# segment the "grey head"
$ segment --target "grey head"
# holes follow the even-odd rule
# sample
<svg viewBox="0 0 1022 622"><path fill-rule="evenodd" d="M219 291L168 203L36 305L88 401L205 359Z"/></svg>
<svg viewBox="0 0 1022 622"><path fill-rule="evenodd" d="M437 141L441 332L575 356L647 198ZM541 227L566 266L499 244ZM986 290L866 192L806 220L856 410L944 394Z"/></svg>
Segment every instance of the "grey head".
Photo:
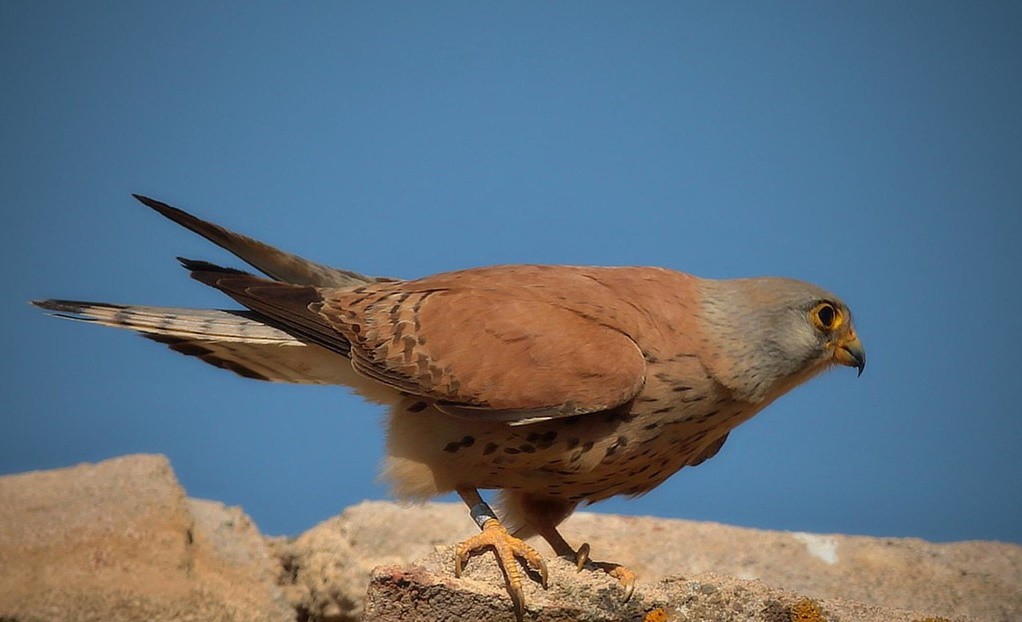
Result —
<svg viewBox="0 0 1022 622"><path fill-rule="evenodd" d="M714 349L709 366L716 379L730 389L736 398L763 406L805 381L836 364L857 368L860 376L865 366L865 351L854 330L851 313L846 304L833 294L812 284L792 279L772 277L704 281L700 283L703 326Z"/></svg>

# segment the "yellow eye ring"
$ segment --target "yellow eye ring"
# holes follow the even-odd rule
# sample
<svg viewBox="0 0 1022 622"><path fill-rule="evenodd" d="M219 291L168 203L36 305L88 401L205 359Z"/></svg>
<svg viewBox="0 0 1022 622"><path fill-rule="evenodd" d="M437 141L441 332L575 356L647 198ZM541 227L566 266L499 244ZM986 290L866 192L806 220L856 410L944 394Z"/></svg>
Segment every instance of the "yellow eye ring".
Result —
<svg viewBox="0 0 1022 622"><path fill-rule="evenodd" d="M822 331L832 331L838 328L842 324L844 319L840 310L833 304L829 302L821 302L814 307L810 314L812 321L816 328Z"/></svg>

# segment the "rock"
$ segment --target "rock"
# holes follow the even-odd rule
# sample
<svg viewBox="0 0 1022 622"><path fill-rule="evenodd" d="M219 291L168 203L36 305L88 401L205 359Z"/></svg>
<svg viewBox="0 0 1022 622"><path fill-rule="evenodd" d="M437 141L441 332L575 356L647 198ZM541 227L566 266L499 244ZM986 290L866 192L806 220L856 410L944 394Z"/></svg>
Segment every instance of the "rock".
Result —
<svg viewBox="0 0 1022 622"><path fill-rule="evenodd" d="M549 561L550 581L546 591L533 583L525 587L526 603L525 619L537 622L731 622L739 621L784 622L916 622L921 614L840 600L814 600L752 580L739 579L707 573L686 578L676 577L649 584L626 603L622 603L620 585L601 571L576 571L574 564L561 558ZM441 547L416 565L380 567L374 570L366 599L365 622L451 622L465 620L514 621L515 617L496 566L480 560L471 562L467 575L456 580L448 570L453 547Z"/></svg>
<svg viewBox="0 0 1022 622"><path fill-rule="evenodd" d="M286 573L285 592L295 609L312 619L330 622L361 619L364 598L370 575L376 566L405 563L426 556L436 545L449 544L472 535L477 529L464 510L455 504L429 504L409 506L385 502L363 502L320 524L293 540L279 538L271 541L275 554L281 561Z"/></svg>
<svg viewBox="0 0 1022 622"><path fill-rule="evenodd" d="M241 512L210 501L187 500L164 456L137 455L63 469L1 477L0 485L0 619L24 621L37 620L149 620L278 621L295 619L275 582L274 564L257 530Z"/></svg>
<svg viewBox="0 0 1022 622"><path fill-rule="evenodd" d="M241 510L213 502L187 498L162 456L127 456L93 465L0 477L0 621L75 620L349 621L513 619L510 600L491 554L472 559L461 579L454 578L452 545L477 531L461 504L400 505L382 502L362 502L294 539L264 538ZM931 543L917 540L764 531L689 521L579 513L567 520L562 530L569 542L589 541L595 559L622 562L640 576L633 600L621 604L617 581L592 568L576 573L573 563L555 558L542 540L533 542L551 566L548 591L529 581L525 586L529 620L635 620L645 622L751 620L767 622L913 622L943 619L1007 622L1022 619L1022 546L992 542Z"/></svg>
<svg viewBox="0 0 1022 622"><path fill-rule="evenodd" d="M569 517L561 531L570 542L589 541L594 559L622 563L640 575L636 594L648 594L658 582L710 573L735 577L735 581L758 579L766 585L829 602L838 599L956 618L1007 622L1022 619L1022 546L992 542L931 543L921 540L765 531L694 521L581 513ZM431 504L408 506L384 502L364 502L325 522L292 541L276 541L276 551L293 571L288 595L299 610L330 620L358 620L366 583L374 566L385 565L390 572L416 574L423 565L407 565L431 554L436 545L451 545L477 531L462 504ZM553 553L541 539L532 539L532 544L550 561ZM497 580L492 589L509 611L501 582ZM472 562L496 572L491 555ZM439 568L453 581L451 556ZM386 592L379 575L373 575L373 591ZM370 594L378 605L382 596Z"/></svg>

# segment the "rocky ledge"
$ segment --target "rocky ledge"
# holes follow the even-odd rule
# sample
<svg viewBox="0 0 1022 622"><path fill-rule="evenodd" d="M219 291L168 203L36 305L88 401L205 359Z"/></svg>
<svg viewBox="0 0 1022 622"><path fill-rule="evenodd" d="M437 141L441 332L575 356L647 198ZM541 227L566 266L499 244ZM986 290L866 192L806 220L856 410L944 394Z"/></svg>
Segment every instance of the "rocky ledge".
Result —
<svg viewBox="0 0 1022 622"><path fill-rule="evenodd" d="M462 507L449 504L406 506L381 502L364 502L292 539L263 537L242 510L186 497L164 456L136 455L62 469L0 477L0 621L72 620L337 621L514 620L501 574L488 555L471 560L462 579L452 576L452 543L474 533ZM535 543L550 565L549 588L526 584L527 620L575 620L820 622L958 620L1009 622L1022 619L1022 546L993 542L931 543L919 540L763 531L702 522L578 513L564 525L566 534L585 534L597 558L621 562L640 575L634 598L622 604L617 583L599 571L576 571L573 563L553 557L543 543Z"/></svg>

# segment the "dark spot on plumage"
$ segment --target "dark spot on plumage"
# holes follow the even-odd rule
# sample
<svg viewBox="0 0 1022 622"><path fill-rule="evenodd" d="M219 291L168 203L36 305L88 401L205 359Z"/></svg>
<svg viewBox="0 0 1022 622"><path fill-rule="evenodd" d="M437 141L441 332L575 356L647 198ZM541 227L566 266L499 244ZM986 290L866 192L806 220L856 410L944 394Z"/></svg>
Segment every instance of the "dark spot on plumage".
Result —
<svg viewBox="0 0 1022 622"><path fill-rule="evenodd" d="M644 426L643 427L644 430L652 430L660 426L662 424L655 422L651 423Z"/></svg>
<svg viewBox="0 0 1022 622"><path fill-rule="evenodd" d="M719 414L720 410L712 410L699 417L699 421L706 421L710 419Z"/></svg>
<svg viewBox="0 0 1022 622"><path fill-rule="evenodd" d="M220 368L229 370L243 377L257 380L268 381L272 379L262 374L240 364L236 362L216 358L210 355L205 355L200 357L204 361Z"/></svg>
<svg viewBox="0 0 1022 622"><path fill-rule="evenodd" d="M682 398L682 403L692 403L702 401L706 399L706 395L694 395L694 396Z"/></svg>
<svg viewBox="0 0 1022 622"><path fill-rule="evenodd" d="M428 406L427 402L419 401L407 407L406 410L409 412L416 413L425 410Z"/></svg>
<svg viewBox="0 0 1022 622"><path fill-rule="evenodd" d="M581 449L582 453L586 453L592 449L594 445L594 441L587 441L582 445Z"/></svg>
<svg viewBox="0 0 1022 622"><path fill-rule="evenodd" d="M461 440L461 445L464 447L468 447L472 446L475 442L474 437L466 435Z"/></svg>
<svg viewBox="0 0 1022 622"><path fill-rule="evenodd" d="M671 390L674 392L684 392L692 390L692 387L691 387L684 385L674 385Z"/></svg>
<svg viewBox="0 0 1022 622"><path fill-rule="evenodd" d="M648 352L643 352L643 357L647 363L653 364L657 364L659 361L657 357L652 354Z"/></svg>
<svg viewBox="0 0 1022 622"><path fill-rule="evenodd" d="M617 444L623 447L627 445L628 445L629 441L628 437L623 435L622 435L617 438Z"/></svg>
<svg viewBox="0 0 1022 622"><path fill-rule="evenodd" d="M426 341L426 340L425 336L421 335L419 335L417 341L419 345L425 345ZM416 329L418 329L418 326L416 326Z"/></svg>
<svg viewBox="0 0 1022 622"><path fill-rule="evenodd" d="M668 383L672 381L674 377L670 374L665 372L659 372L655 374L655 378L663 382Z"/></svg>
<svg viewBox="0 0 1022 622"><path fill-rule="evenodd" d="M654 403L659 401L659 399L655 397L647 395L637 397L637 401L644 403Z"/></svg>
<svg viewBox="0 0 1022 622"><path fill-rule="evenodd" d="M619 408L608 411L606 420L608 423L616 421L626 423L634 419L636 415L631 413L623 408Z"/></svg>
<svg viewBox="0 0 1022 622"><path fill-rule="evenodd" d="M668 406L666 407L661 407L651 412L654 414L662 414L666 413L671 412L675 410L673 406Z"/></svg>
<svg viewBox="0 0 1022 622"><path fill-rule="evenodd" d="M443 370L437 366L431 364L430 369L430 378L433 385L440 384L443 376Z"/></svg>
<svg viewBox="0 0 1022 622"><path fill-rule="evenodd" d="M192 342L183 341L176 343L168 344L171 350L187 355L201 357L213 353L213 350Z"/></svg>
<svg viewBox="0 0 1022 622"><path fill-rule="evenodd" d="M581 442L579 438L575 437L570 437L567 442L567 446L568 450L576 448Z"/></svg>
<svg viewBox="0 0 1022 622"><path fill-rule="evenodd" d="M516 454L520 453L520 450L516 448L512 447L504 447L504 452L508 454Z"/></svg>
<svg viewBox="0 0 1022 622"><path fill-rule="evenodd" d="M416 359L416 364L417 370L420 376L426 376L428 372L430 366L430 362L427 356L420 353Z"/></svg>
<svg viewBox="0 0 1022 622"><path fill-rule="evenodd" d="M484 447L483 455L489 455L493 453L500 447L496 444L491 442Z"/></svg>
<svg viewBox="0 0 1022 622"><path fill-rule="evenodd" d="M361 326L357 324L354 324L350 326L350 330L357 335L361 333Z"/></svg>
<svg viewBox="0 0 1022 622"><path fill-rule="evenodd" d="M543 449L549 448L553 443L557 436L557 432L553 430L548 430L547 432L541 433L535 432L531 433L527 436L526 440L540 448Z"/></svg>
<svg viewBox="0 0 1022 622"><path fill-rule="evenodd" d="M461 443L456 441L452 441L444 447L444 451L452 453L456 452L462 447Z"/></svg>
<svg viewBox="0 0 1022 622"><path fill-rule="evenodd" d="M529 444L524 444L519 446L519 450L524 453L535 453L536 449L533 445Z"/></svg>

